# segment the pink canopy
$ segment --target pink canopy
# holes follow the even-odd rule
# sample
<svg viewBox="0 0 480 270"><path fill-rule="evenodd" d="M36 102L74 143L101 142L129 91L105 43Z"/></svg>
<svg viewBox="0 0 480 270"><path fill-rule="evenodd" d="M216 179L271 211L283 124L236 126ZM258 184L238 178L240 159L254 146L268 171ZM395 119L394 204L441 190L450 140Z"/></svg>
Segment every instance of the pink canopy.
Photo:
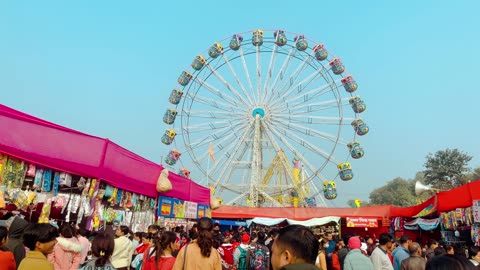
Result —
<svg viewBox="0 0 480 270"><path fill-rule="evenodd" d="M59 170L83 176L101 179L110 184L122 189L156 198L156 182L161 170L165 169L160 165L152 162L106 139L93 136L46 121L15 110L0 104L0 152L37 164ZM210 190L178 175L170 172L169 178L173 186L171 191L162 193L162 195L209 205Z"/></svg>

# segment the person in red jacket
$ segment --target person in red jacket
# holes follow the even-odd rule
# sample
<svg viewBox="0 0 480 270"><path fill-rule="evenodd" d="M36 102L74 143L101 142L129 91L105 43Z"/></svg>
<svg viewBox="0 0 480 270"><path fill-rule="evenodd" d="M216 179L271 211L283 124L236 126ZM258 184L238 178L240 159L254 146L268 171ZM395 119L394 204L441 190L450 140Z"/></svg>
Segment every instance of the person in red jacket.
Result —
<svg viewBox="0 0 480 270"><path fill-rule="evenodd" d="M145 251L143 257L142 270L171 270L175 262L175 257L172 256L173 252L178 250L179 246L179 242L175 233L171 231L165 231L159 239L155 238L153 245L146 250Z"/></svg>
<svg viewBox="0 0 480 270"><path fill-rule="evenodd" d="M16 268L16 264L13 253L9 251L6 245L8 237L8 231L6 227L0 226L0 263L1 269L10 270L15 270Z"/></svg>
<svg viewBox="0 0 480 270"><path fill-rule="evenodd" d="M335 270L341 270L340 262L338 254L338 252L340 249L340 245L337 243L335 246L334 252L333 252L331 257L332 261L332 269Z"/></svg>

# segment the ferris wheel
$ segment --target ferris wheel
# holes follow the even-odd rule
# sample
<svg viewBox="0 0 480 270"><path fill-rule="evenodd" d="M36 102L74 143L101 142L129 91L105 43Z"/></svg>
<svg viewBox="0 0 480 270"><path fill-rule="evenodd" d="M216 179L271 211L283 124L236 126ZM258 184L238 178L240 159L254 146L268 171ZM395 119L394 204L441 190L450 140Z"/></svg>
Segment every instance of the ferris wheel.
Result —
<svg viewBox="0 0 480 270"><path fill-rule="evenodd" d="M210 187L216 198L221 198L224 204L258 207L267 206L294 206L302 207L327 206L327 201L337 198L336 180L348 181L354 177L349 158L359 159L365 154L358 138L368 133L369 127L359 116L367 107L357 92L358 86L352 75L346 75L345 68L340 58L331 55L323 44L314 42L302 35L279 30L256 30L237 34L213 44L207 51L194 57L190 66L178 77L178 84L172 91L169 98L171 107L166 110L163 120L168 126L161 141L169 147L165 162L171 170L175 170L189 179L191 170L193 180Z"/></svg>

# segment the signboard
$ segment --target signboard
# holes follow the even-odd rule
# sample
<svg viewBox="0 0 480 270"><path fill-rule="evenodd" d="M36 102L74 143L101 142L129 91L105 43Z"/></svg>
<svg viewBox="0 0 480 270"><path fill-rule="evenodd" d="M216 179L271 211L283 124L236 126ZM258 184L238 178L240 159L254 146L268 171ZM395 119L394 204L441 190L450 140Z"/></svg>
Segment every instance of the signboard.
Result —
<svg viewBox="0 0 480 270"><path fill-rule="evenodd" d="M158 203L158 209L157 214L159 217L172 218L180 218L195 219L203 217L211 217L211 210L209 206L196 203L195 202L185 201L173 198L159 196Z"/></svg>
<svg viewBox="0 0 480 270"><path fill-rule="evenodd" d="M472 212L473 218L475 223L480 223L480 200L473 200L472 207Z"/></svg>
<svg viewBox="0 0 480 270"><path fill-rule="evenodd" d="M182 218L184 217L185 209L184 201L178 199L160 196L158 202L158 216L161 216L171 218Z"/></svg>
<svg viewBox="0 0 480 270"><path fill-rule="evenodd" d="M184 218L195 219L197 218L197 210L198 204L194 202L186 201L185 202L185 213Z"/></svg>
<svg viewBox="0 0 480 270"><path fill-rule="evenodd" d="M211 211L209 206L208 205L198 204L197 212L197 216L198 218L205 217L210 217L211 219Z"/></svg>
<svg viewBox="0 0 480 270"><path fill-rule="evenodd" d="M356 217L346 217L347 228L348 227L357 227L366 228L364 227L371 228L377 228L378 226L378 222L376 218L372 218Z"/></svg>

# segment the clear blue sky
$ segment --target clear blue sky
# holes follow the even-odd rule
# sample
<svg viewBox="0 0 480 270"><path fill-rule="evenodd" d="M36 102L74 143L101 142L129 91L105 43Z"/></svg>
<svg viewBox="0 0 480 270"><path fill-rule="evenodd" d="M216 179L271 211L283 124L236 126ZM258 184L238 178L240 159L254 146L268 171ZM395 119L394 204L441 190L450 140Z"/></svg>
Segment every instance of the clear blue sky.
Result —
<svg viewBox="0 0 480 270"><path fill-rule="evenodd" d="M480 36L479 1L299 1L293 2L271 1L136 1L0 1L0 85L1 103L33 115L91 134L108 138L133 151L158 163L166 150L160 139L165 127L161 119L168 104L168 96L180 72L189 65L195 55L204 51L214 42L236 33L258 28L282 29L303 34L315 41L321 42L342 59L359 84L359 89L368 106L365 116L371 128L370 133L361 140L367 155L354 163L356 176L346 187L350 190L335 203L340 207L346 200L357 198L367 199L371 191L396 177L412 178L416 172L422 170L427 153L447 148L457 148L474 156L470 167L480 167L480 147L477 105L480 99L478 79L480 57L479 46Z"/></svg>

